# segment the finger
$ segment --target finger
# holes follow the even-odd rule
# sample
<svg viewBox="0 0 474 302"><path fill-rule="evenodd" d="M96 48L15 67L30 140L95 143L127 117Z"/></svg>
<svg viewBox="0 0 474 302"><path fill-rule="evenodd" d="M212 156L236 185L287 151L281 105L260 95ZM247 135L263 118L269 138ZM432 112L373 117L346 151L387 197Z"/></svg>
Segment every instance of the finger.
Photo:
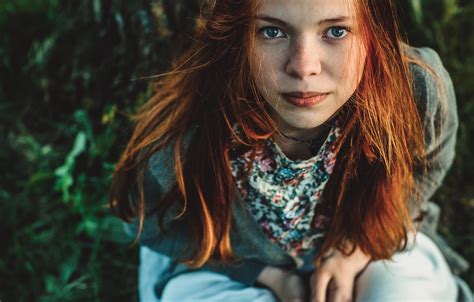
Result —
<svg viewBox="0 0 474 302"><path fill-rule="evenodd" d="M329 283L331 279L331 275L327 273L326 273L317 272L313 274L313 278L311 286L312 292L311 297L312 295L312 302L326 302L326 298L327 288Z"/></svg>
<svg viewBox="0 0 474 302"><path fill-rule="evenodd" d="M353 294L353 283L354 283L352 278L345 280L340 280L333 278L328 285L328 302L351 302Z"/></svg>

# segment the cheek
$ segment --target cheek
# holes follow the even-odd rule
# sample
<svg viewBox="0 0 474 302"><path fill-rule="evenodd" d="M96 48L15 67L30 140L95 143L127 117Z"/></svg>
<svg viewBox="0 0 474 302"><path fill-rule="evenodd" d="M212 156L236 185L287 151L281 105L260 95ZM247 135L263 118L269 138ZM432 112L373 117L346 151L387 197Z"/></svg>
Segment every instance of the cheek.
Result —
<svg viewBox="0 0 474 302"><path fill-rule="evenodd" d="M354 47L355 49L351 52L354 53L352 60L351 58L351 63L349 64L350 68L349 72L353 73L353 77L356 86L359 84L364 70L366 57L366 53L365 48L361 46Z"/></svg>
<svg viewBox="0 0 474 302"><path fill-rule="evenodd" d="M355 42L347 48L345 52L339 55L337 60L334 60L334 69L340 85L339 86L340 93L345 96L352 95L357 88L360 82L363 72L365 63L366 53L364 48Z"/></svg>
<svg viewBox="0 0 474 302"><path fill-rule="evenodd" d="M260 90L264 95L268 94L268 90L277 87L277 76L278 72L281 68L283 54L276 49L268 50L270 49L263 47L254 50L251 54L251 68L252 74Z"/></svg>

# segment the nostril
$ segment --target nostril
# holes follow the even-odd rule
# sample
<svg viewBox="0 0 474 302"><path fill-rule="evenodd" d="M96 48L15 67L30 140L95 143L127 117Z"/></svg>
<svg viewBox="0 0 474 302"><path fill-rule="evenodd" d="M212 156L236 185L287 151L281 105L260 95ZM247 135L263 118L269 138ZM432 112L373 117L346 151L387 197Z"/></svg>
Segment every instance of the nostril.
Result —
<svg viewBox="0 0 474 302"><path fill-rule="evenodd" d="M298 77L303 78L303 77L319 75L322 70L321 63L318 57L314 55L310 57L295 57L290 59L286 67L286 72L290 75L294 77Z"/></svg>
<svg viewBox="0 0 474 302"><path fill-rule="evenodd" d="M286 72L292 77L303 78L309 76L314 76L320 74L322 70L320 54L321 49L315 46L315 40L309 41L302 41L298 43L293 44L286 68Z"/></svg>

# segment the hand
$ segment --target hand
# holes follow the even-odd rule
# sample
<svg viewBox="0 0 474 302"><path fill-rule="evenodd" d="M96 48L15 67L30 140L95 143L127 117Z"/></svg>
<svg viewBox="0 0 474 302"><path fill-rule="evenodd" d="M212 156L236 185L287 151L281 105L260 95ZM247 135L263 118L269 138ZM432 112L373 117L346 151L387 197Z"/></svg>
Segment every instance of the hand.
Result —
<svg viewBox="0 0 474 302"><path fill-rule="evenodd" d="M353 300L353 289L356 276L367 266L371 258L370 256L364 253L357 247L352 255L346 256L338 250L334 250L333 254L324 260L313 274L310 282L312 302L349 302Z"/></svg>
<svg viewBox="0 0 474 302"><path fill-rule="evenodd" d="M307 295L304 284L303 279L298 275L290 271L286 270L276 267L271 266L267 266L262 271L256 281L267 287L275 294L279 301L284 302L302 302L306 300Z"/></svg>

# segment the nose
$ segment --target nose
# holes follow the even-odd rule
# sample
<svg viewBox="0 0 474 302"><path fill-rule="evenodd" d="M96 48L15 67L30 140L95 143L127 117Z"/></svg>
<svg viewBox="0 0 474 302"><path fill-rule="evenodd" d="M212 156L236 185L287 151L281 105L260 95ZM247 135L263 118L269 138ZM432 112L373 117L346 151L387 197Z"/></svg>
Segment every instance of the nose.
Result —
<svg viewBox="0 0 474 302"><path fill-rule="evenodd" d="M290 76L298 78L306 78L304 77L319 75L322 70L320 55L320 50L315 39L309 38L304 38L297 41L291 46L289 60L286 66L286 71Z"/></svg>

